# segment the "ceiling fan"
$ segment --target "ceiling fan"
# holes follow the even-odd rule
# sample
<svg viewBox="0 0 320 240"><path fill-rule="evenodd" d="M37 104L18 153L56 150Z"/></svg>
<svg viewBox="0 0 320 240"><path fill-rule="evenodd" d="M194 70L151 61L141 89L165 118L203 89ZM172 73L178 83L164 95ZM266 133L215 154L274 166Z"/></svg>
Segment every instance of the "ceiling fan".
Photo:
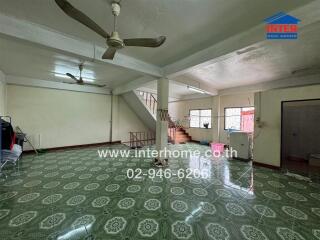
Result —
<svg viewBox="0 0 320 240"><path fill-rule="evenodd" d="M159 47L166 41L166 37L162 36L155 38L141 38L125 39L121 39L117 30L117 18L120 14L121 7L119 1L113 1L111 7L112 5L112 13L114 16L114 27L113 31L111 35L103 29L96 23L86 15L77 9L73 6L66 0L55 0L58 6L69 16L74 19L78 21L89 28L94 31L105 39L108 46L109 47L103 55L102 58L111 60L114 58L116 51L123 48L127 46L142 47L148 47L155 48Z"/></svg>
<svg viewBox="0 0 320 240"><path fill-rule="evenodd" d="M67 76L71 78L71 79L75 81L74 83L67 82L63 82L65 83L72 84L85 85L97 87L104 87L107 85L101 85L92 83L84 82L83 77L82 79L83 64L81 64L83 63L79 64L80 76L78 80L74 75L70 73L66 73Z"/></svg>

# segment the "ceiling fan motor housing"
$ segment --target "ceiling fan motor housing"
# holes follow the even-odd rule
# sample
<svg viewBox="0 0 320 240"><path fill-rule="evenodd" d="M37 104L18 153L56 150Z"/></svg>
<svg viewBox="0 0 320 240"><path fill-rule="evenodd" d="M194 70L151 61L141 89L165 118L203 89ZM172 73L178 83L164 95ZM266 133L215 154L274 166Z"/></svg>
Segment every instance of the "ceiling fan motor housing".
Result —
<svg viewBox="0 0 320 240"><path fill-rule="evenodd" d="M120 14L121 8L118 2L113 2L112 5L112 12L114 16L119 16Z"/></svg>
<svg viewBox="0 0 320 240"><path fill-rule="evenodd" d="M123 40L121 39L118 33L119 32L112 32L111 36L107 41L108 46L119 49L123 48L124 46Z"/></svg>

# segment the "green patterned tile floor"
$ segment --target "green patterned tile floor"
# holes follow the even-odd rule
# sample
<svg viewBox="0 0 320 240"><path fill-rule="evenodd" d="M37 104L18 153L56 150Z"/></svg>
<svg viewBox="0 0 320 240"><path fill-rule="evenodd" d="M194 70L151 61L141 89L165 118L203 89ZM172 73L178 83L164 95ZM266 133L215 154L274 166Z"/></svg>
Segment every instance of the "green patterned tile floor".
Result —
<svg viewBox="0 0 320 240"><path fill-rule="evenodd" d="M185 239L200 240L247 239L252 240L281 239L285 240L320 239L320 185L316 183L309 183L285 176L278 172L262 168L252 168L250 164L238 161L228 161L224 159L208 159L204 157L193 157L170 160L170 169L191 168L206 169L210 171L210 179L181 179L174 177L167 179L158 177L153 179L147 177L131 180L126 177L127 168L141 168L145 172L152 167L152 159L134 158L100 159L95 148L50 152L39 156L27 155L20 162L19 171L12 168L6 170L7 178L0 178L0 239L8 240L25 239L32 240L36 239L69 240L77 239L96 240L117 240L151 239L164 240ZM193 144L171 145L171 149L197 149L204 153L209 147ZM122 145L108 147L126 149Z"/></svg>

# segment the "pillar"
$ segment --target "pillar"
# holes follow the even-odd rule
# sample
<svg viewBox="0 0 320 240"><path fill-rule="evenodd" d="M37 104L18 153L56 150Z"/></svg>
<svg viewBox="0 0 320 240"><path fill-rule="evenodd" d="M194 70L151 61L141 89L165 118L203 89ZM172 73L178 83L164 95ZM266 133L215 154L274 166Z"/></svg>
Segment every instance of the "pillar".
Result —
<svg viewBox="0 0 320 240"><path fill-rule="evenodd" d="M156 148L158 152L159 153L167 147L168 143L168 120L163 118L163 114L167 111L168 111L168 107L169 87L169 80L165 78L161 79L157 79L157 111L156 132ZM167 158L164 156L159 156L158 159L161 162Z"/></svg>
<svg viewBox="0 0 320 240"><path fill-rule="evenodd" d="M120 141L121 140L119 134L119 96L117 95L112 95L114 94L110 95L110 102L111 100L110 107L110 124L109 141L112 142Z"/></svg>

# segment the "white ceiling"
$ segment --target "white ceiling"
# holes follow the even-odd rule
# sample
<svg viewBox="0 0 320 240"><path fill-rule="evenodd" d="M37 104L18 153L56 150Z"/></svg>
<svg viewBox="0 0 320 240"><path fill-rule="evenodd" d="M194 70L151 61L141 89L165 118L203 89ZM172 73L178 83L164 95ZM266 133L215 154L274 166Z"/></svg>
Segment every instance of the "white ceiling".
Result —
<svg viewBox="0 0 320 240"><path fill-rule="evenodd" d="M200 0L122 0L122 11L118 21L118 29L122 38L142 37L167 36L167 42L158 49L138 48L127 48L120 51L124 54L160 66L165 66L191 54L262 23L264 19L280 11L289 11L313 1L311 0ZM259 48L247 53L236 55L223 61L201 68L195 68L183 74L172 79L181 82L195 82L198 87L205 85L218 90L273 80L289 76L293 70L313 66L319 64L320 26L317 22L300 33L300 40L288 42L266 41ZM55 73L63 74L67 71L77 75L78 69L77 65L84 59L72 55L43 48L30 43L11 39L0 35L0 69L7 74L46 80L59 81L67 80L60 77L55 77ZM53 0L0 0L0 13L42 25L59 32L100 45L105 47L105 40L89 29L65 15ZM113 88L142 76L137 72L105 63L86 61L84 75ZM105 29L111 31L113 23L110 6L110 0L68 0L75 6L84 12ZM182 97L193 93L180 83L170 82L170 95ZM143 86L152 89L156 89L155 82Z"/></svg>
<svg viewBox="0 0 320 240"><path fill-rule="evenodd" d="M176 61L206 47L261 23L266 18L280 11L288 11L312 1L309 0L230 0L126 0L122 0L122 12L118 21L118 30L123 38L144 37L152 37L160 35L167 35L167 42L160 49L128 48L121 51L123 53L145 61L151 63L163 66ZM64 33L105 46L105 41L98 35L67 16L59 9L53 0L0 0L0 12L46 26ZM105 29L111 32L113 23L110 6L110 0L69 0L72 4L84 12Z"/></svg>
<svg viewBox="0 0 320 240"><path fill-rule="evenodd" d="M295 41L266 41L258 48L243 54L235 54L228 59L203 67L195 68L172 79L180 81L195 80L200 84L203 83L209 84L214 88L219 90L228 88L241 86L276 80L283 78L289 77L293 71L298 70L312 68L318 68L320 71L320 23L306 27L300 32L299 39Z"/></svg>
<svg viewBox="0 0 320 240"><path fill-rule="evenodd" d="M6 73L4 74L46 80L56 81L60 82L69 80L62 77L65 73L69 72L75 75L79 75L78 64L84 60L74 56L69 56L28 43L11 39L4 38L0 38L0 69ZM83 75L85 78L94 79L96 83L105 84L110 88L120 85L126 82L141 76L134 71L97 62L85 61Z"/></svg>

